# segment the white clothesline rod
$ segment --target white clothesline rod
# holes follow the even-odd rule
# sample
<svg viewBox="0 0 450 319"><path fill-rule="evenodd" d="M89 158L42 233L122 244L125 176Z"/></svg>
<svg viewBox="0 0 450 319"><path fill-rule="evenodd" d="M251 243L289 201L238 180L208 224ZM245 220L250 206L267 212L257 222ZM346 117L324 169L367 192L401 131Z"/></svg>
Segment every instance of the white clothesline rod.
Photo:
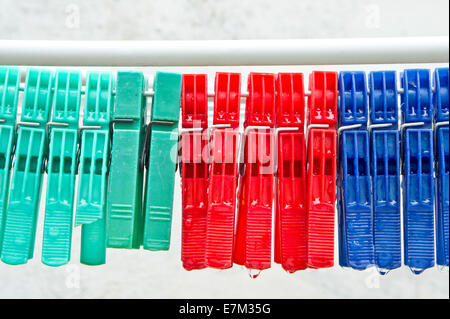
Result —
<svg viewBox="0 0 450 319"><path fill-rule="evenodd" d="M264 40L222 40L200 41L42 41L0 40L0 65L81 66L136 67L153 66L211 66L318 65L373 64L424 63L449 63L449 36L439 37L366 38L320 39Z"/></svg>

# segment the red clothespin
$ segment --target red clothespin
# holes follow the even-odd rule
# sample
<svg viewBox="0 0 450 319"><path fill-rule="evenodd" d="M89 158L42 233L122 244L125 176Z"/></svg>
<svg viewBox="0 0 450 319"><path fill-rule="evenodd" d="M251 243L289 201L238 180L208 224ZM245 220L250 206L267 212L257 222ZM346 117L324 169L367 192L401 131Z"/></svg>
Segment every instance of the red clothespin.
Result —
<svg viewBox="0 0 450 319"><path fill-rule="evenodd" d="M241 88L241 76L237 73L217 73L215 80L214 116L211 131L211 155L207 219L206 248L206 264L210 267L224 269L232 267L233 246L235 219L238 160L239 131Z"/></svg>
<svg viewBox="0 0 450 319"><path fill-rule="evenodd" d="M285 270L289 272L306 269L307 260L306 237L306 150L304 132L305 106L303 73L279 73L277 80L277 150L276 210L275 231L275 262L280 263Z"/></svg>
<svg viewBox="0 0 450 319"><path fill-rule="evenodd" d="M276 74L250 73L248 79L248 89L249 95L246 102L246 117L244 125L245 129L243 139L244 146L243 150L244 160L240 170L241 174L239 188L238 221L236 232L236 238L234 256L234 262L250 269L261 270L269 268L271 263L271 234L272 212L273 192L274 138L272 130L275 124Z"/></svg>
<svg viewBox="0 0 450 319"><path fill-rule="evenodd" d="M183 75L182 90L182 133L180 134L181 146L181 175L182 197L182 258L183 266L186 270L201 269L206 267L205 251L208 198L208 175L207 152L208 143L207 134L208 118L207 113L208 107L207 80L207 76L203 74L191 75Z"/></svg>
<svg viewBox="0 0 450 319"><path fill-rule="evenodd" d="M308 189L307 196L307 241L308 267L315 268L333 267L334 261L334 234L336 191L336 176L337 134L336 130L337 118L338 74L334 72L316 72L311 73L310 80L310 88L311 94L308 100L308 158L307 185Z"/></svg>

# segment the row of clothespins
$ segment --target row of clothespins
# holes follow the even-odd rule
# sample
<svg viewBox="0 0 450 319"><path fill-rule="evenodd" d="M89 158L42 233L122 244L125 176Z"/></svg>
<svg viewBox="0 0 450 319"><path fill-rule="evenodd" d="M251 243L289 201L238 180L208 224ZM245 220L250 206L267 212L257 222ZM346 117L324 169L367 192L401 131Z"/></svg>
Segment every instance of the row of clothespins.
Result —
<svg viewBox="0 0 450 319"><path fill-rule="evenodd" d="M182 181L182 265L189 270L210 267L225 269L236 263L259 271L271 266L272 230L272 211L275 204L275 228L274 249L275 261L291 272L307 268L332 267L334 262L334 233L336 196L338 192L340 265L362 270L374 265L383 273L401 266L401 214L403 210L405 264L418 273L434 264L436 243L438 265L448 265L448 152L448 68L434 70L434 92L429 70L405 70L401 82L401 121L399 117L398 89L395 72L370 72L368 84L364 72L313 72L310 76L307 108L303 75L299 73L249 73L243 133L240 128L241 76L236 73L216 73L213 123L208 126L208 95L206 74L182 75L171 73L157 73L154 80L150 123L146 123L146 79L141 72L118 72L116 81L111 73L88 73L84 89L80 72L29 69L24 88L21 119L16 121L20 83L20 69L0 67L0 245L2 262L21 265L32 257L43 174L47 173L47 183L42 262L52 266L64 265L70 258L73 212L75 206L75 225L82 225L81 263L92 265L105 263L106 247L169 250L175 170L179 167ZM400 194L401 162L404 176L403 208ZM85 97L82 125L79 121L82 93ZM180 138L178 126L180 107L182 116ZM77 173L78 185L75 199L75 177ZM434 162L438 170L434 179Z"/></svg>
<svg viewBox="0 0 450 319"><path fill-rule="evenodd" d="M45 217L43 233L42 262L50 266L62 266L70 261L74 207L76 226L81 225L81 263L89 265L100 265L105 263L107 247L120 248L143 248L149 250L168 250L171 225L174 178L176 159L171 160L171 148L177 145L182 76L178 74L158 72L154 78L151 121L146 125L146 80L142 72L117 72L117 81L111 72L88 72L86 79L86 86L82 86L82 73L78 71L54 71L32 68L27 70L25 85L22 89L20 68L0 66L0 257L4 263L15 265L27 263L33 256L43 174L47 172L47 188L45 202ZM20 120L16 120L18 111L19 93L23 88L23 94ZM83 118L80 126L79 119L81 112L82 92L84 96ZM75 194L76 175L78 173L78 186Z"/></svg>
<svg viewBox="0 0 450 319"><path fill-rule="evenodd" d="M383 274L402 265L401 214L403 210L404 246L404 263L416 274L435 265L435 248L437 253L437 265L449 266L448 186L449 156L448 136L449 102L449 68L434 70L433 79L429 70L404 70L399 88L395 71L362 72L314 72L310 75L308 101L306 106L303 74L295 73L266 74L249 73L243 133L239 132L240 100L240 74L220 73L216 74L213 124L208 127L207 75L184 75L182 99L181 170L183 222L182 227L182 260L184 268L190 270L210 267L224 269L236 264L260 271L270 267L272 250L274 246L274 261L290 272L311 268L333 267L334 263L336 198L338 194L339 258L341 266L361 270L374 266ZM272 206L275 210L274 237L272 242ZM401 178L403 174L403 208L401 194Z"/></svg>

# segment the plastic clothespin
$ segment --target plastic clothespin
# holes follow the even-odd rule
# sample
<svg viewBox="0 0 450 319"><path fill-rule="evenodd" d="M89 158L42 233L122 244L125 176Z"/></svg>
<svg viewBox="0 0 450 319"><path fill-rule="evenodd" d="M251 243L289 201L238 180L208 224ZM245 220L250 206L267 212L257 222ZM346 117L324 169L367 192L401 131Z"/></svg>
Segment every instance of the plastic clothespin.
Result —
<svg viewBox="0 0 450 319"><path fill-rule="evenodd" d="M223 269L233 267L233 251L236 203L236 198L239 144L240 136L239 131L241 96L241 75L237 73L219 73L215 76L215 91L213 125L210 131L211 159L210 163L207 220L206 245L206 263L208 267Z"/></svg>
<svg viewBox="0 0 450 319"><path fill-rule="evenodd" d="M239 188L238 221L236 231L234 257L234 262L253 270L263 270L271 267L271 234L273 195L274 149L274 136L272 129L275 125L276 109L276 74L250 73L248 79L248 89L249 95L246 102L246 116L244 124L245 130L243 141L244 145L243 150L244 160L240 170L241 176Z"/></svg>
<svg viewBox="0 0 450 319"><path fill-rule="evenodd" d="M80 72L74 71L57 71L53 98L51 122L47 122L47 131L49 135L49 155L47 173L47 185L44 228L42 254L42 262L49 266L60 266L68 263L71 255L72 229L76 167L78 144L78 126L81 97L82 76Z"/></svg>
<svg viewBox="0 0 450 319"><path fill-rule="evenodd" d="M4 218L7 207L7 200L9 192L10 173L12 156L15 143L15 127L21 77L21 73L19 68L11 67L0 67L0 254L2 249L3 231Z"/></svg>
<svg viewBox="0 0 450 319"><path fill-rule="evenodd" d="M285 270L291 273L307 268L306 210L306 146L304 132L305 102L303 73L279 73L277 80L277 122L276 137L277 149L276 192L275 249L275 262L280 263Z"/></svg>
<svg viewBox="0 0 450 319"><path fill-rule="evenodd" d="M107 210L107 247L116 248L139 248L142 241L143 218L142 199L143 175L143 167L140 163L140 159L144 137L146 100L143 94L145 89L145 80L142 72L118 72L117 77L115 102L112 113L112 118L110 124L111 154L108 183Z"/></svg>
<svg viewBox="0 0 450 319"><path fill-rule="evenodd" d="M206 245L206 263L208 267L223 269L233 267L233 251L236 204L236 194L238 179L238 162L240 135L239 130L241 98L241 75L237 73L217 73L215 79L215 91L213 125L211 129L211 159L210 163L207 220Z"/></svg>
<svg viewBox="0 0 450 319"><path fill-rule="evenodd" d="M182 110L182 125L183 131L180 136L181 146L181 177L182 199L182 258L183 266L186 270L201 269L206 267L205 249L206 243L206 233L208 198L208 155L207 151L208 145L207 129L208 123L208 105L207 76L203 74L183 74L181 106Z"/></svg>
<svg viewBox="0 0 450 319"><path fill-rule="evenodd" d="M148 140L144 141L147 149L143 154L148 154L148 171L146 180L144 205L145 209L144 242L143 240L144 249L151 250L168 250L170 245L171 225L172 218L174 182L177 158L178 130L178 124L180 109L182 78L181 74L157 72L154 81L154 94L152 106L151 122L148 127Z"/></svg>
<svg viewBox="0 0 450 319"><path fill-rule="evenodd" d="M449 266L449 170L450 166L449 159L449 68L440 68L435 70L434 75L434 82L435 92L433 96L433 101L435 113L435 127L434 131L435 137L436 163L437 175L436 194L436 246L437 264L441 266Z"/></svg>
<svg viewBox="0 0 450 319"><path fill-rule="evenodd" d="M307 233L308 267L315 268L333 267L334 263L334 236L336 189L336 164L337 148L336 141L337 137L336 128L337 122L338 74L334 72L323 72L315 71L310 76L309 86L311 94L308 99L308 128L309 132L307 140L308 144L307 159L308 163L307 176ZM321 125L328 126L328 128L318 128L313 125Z"/></svg>
<svg viewBox="0 0 450 319"><path fill-rule="evenodd" d="M434 165L433 132L431 128L433 116L433 111L431 81L429 70L405 70L402 74L402 86L404 91L401 97L403 126L403 140L404 172L405 180L403 184L404 243L405 255L405 263L415 274L419 274L428 268L433 267L435 263L434 242Z"/></svg>
<svg viewBox="0 0 450 319"><path fill-rule="evenodd" d="M79 168L79 176L75 223L82 226L81 251L80 263L91 265L100 265L106 262L106 221L107 199L107 172L110 147L110 139L109 128L113 103L114 78L110 72L89 72L87 76L84 115L81 129L81 144Z"/></svg>
<svg viewBox="0 0 450 319"><path fill-rule="evenodd" d="M372 171L374 240L375 254L375 264L382 275L401 266L401 228L400 169L400 135L398 129L398 105L396 71L376 71L369 74L370 97L370 124L369 128L371 148L371 163Z"/></svg>
<svg viewBox="0 0 450 319"><path fill-rule="evenodd" d="M33 254L41 190L41 185L44 168L44 163L47 156L47 135L45 126L50 114L54 81L53 72L39 69L28 69L23 100L21 121L16 123L18 131L10 188L8 207L4 219L4 230L3 247L1 255L2 262L13 265L24 264L29 260L33 258Z"/></svg>
<svg viewBox="0 0 450 319"><path fill-rule="evenodd" d="M338 180L338 187L339 199L338 203L339 219L339 239L340 265L344 267L350 267L357 270L363 270L374 265L374 254L372 208L372 189L370 171L370 158L369 135L367 125L369 117L367 87L365 72L351 72L345 71L339 73L339 90L340 94L339 105L339 131L340 166Z"/></svg>

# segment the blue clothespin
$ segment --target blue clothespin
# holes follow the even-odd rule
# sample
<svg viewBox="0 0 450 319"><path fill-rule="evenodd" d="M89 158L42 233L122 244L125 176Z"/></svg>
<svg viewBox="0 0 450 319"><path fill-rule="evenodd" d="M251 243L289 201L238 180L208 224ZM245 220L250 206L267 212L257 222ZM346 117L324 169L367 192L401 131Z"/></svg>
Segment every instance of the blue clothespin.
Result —
<svg viewBox="0 0 450 319"><path fill-rule="evenodd" d="M434 82L435 92L433 96L433 101L435 112L435 134L436 166L437 170L436 175L436 191L436 244L437 264L441 266L449 266L449 170L450 166L449 161L449 68L440 68L435 70L434 75Z"/></svg>
<svg viewBox="0 0 450 319"><path fill-rule="evenodd" d="M372 216L372 204L371 197L372 189L370 175L370 159L369 136L367 129L368 116L368 102L366 77L364 72L340 72L339 77L339 90L340 94L339 105L339 123L340 156L339 193L340 265L344 267L350 267L354 269L363 270L374 265L373 225Z"/></svg>
<svg viewBox="0 0 450 319"><path fill-rule="evenodd" d="M434 199L435 195L434 184L434 154L432 125L433 115L433 110L431 80L429 70L406 70L402 75L402 86L404 91L401 97L403 115L402 136L404 163L403 167L405 180L403 186L404 240L405 263L415 274L419 274L428 268L433 267L435 263L434 242Z"/></svg>
<svg viewBox="0 0 450 319"><path fill-rule="evenodd" d="M384 274L401 266L401 235L400 160L400 135L398 129L398 108L396 71L377 71L370 73L369 79L370 93L369 105L370 109L370 131L372 179L373 194L372 198L373 208L375 263L379 273Z"/></svg>

